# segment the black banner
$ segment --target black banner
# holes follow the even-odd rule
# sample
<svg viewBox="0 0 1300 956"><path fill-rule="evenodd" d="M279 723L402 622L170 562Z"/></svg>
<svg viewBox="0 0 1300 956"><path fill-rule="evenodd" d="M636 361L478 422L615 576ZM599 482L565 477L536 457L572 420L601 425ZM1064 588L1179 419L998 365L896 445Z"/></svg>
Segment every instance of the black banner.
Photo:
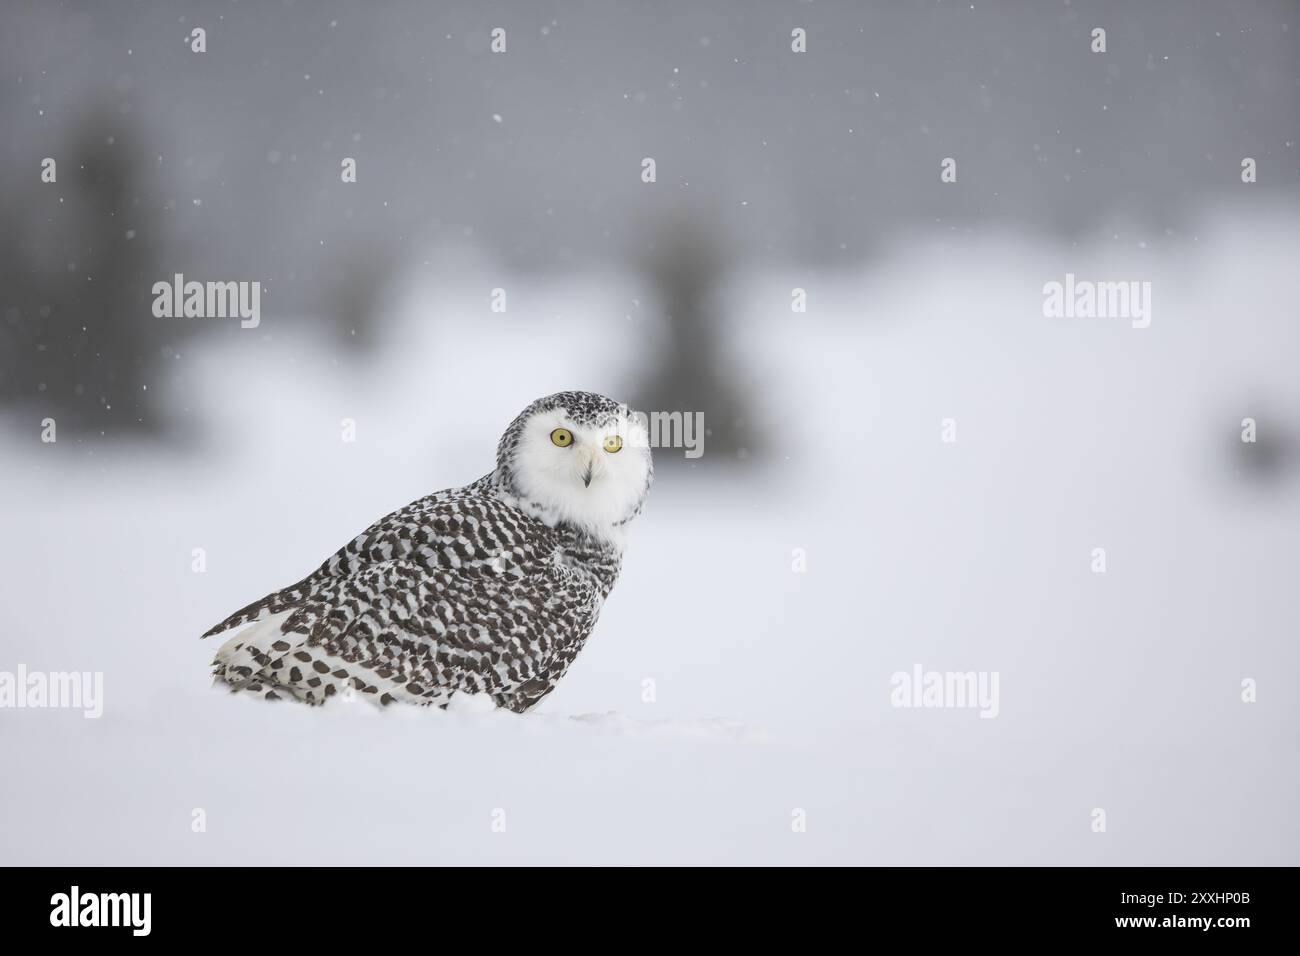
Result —
<svg viewBox="0 0 1300 956"><path fill-rule="evenodd" d="M561 909L566 922L577 921L585 938L595 929L624 935L638 928L654 935L680 926L752 932L761 927L896 935L922 933L926 943L947 939L1019 940L1130 939L1142 945L1210 940L1216 945L1282 933L1288 921L1289 873L1256 869L942 869L705 870L617 869L599 873L578 869L561 872L485 869L346 868L117 869L113 868L9 870L0 910L7 938L76 936L79 942L187 941L214 933L238 941L291 942L308 925L320 943L369 942L407 925L418 938L431 925L464 925L452 938L488 925L509 934L512 921L530 922Z"/></svg>

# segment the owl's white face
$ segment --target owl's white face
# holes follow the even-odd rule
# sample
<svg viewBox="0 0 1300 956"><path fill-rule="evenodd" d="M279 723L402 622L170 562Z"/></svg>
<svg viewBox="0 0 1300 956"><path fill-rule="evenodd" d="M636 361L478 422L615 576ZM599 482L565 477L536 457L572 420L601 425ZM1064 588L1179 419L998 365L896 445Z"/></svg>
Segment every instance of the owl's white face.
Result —
<svg viewBox="0 0 1300 956"><path fill-rule="evenodd" d="M510 461L512 480L521 496L557 521L578 526L603 537L616 537L619 527L639 511L653 473L648 437L643 422L621 405L613 413L596 416L585 414L573 415L563 406L537 410L523 421Z"/></svg>

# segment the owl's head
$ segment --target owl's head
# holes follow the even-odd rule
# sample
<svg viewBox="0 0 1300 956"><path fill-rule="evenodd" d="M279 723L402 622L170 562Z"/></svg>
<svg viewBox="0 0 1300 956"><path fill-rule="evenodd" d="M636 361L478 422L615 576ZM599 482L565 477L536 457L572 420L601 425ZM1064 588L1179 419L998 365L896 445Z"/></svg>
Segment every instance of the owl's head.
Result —
<svg viewBox="0 0 1300 956"><path fill-rule="evenodd" d="M567 524L605 538L617 537L622 526L641 511L653 477L653 465L644 419L624 405L595 393L572 391L557 393L535 401L516 417L501 439L498 448L496 482L535 515L550 524Z"/></svg>

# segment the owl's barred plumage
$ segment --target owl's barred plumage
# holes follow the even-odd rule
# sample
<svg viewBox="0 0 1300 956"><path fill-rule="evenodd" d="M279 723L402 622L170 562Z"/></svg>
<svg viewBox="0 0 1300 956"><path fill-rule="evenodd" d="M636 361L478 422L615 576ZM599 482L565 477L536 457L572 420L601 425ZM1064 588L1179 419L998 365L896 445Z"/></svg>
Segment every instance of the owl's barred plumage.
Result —
<svg viewBox="0 0 1300 956"><path fill-rule="evenodd" d="M318 704L339 693L355 693L385 704L397 701L443 705L456 693L488 693L497 705L522 714L553 690L588 638L621 569L623 527L641 511L653 474L648 440L637 418L624 405L588 392L563 392L536 401L517 417L499 441L496 469L470 485L431 494L377 521L300 582L248 605L208 631L204 638L250 623L221 647L214 662L216 679L235 689ZM600 444L611 433L624 437L615 454ZM571 433L570 445L562 447L550 438L556 429Z"/></svg>

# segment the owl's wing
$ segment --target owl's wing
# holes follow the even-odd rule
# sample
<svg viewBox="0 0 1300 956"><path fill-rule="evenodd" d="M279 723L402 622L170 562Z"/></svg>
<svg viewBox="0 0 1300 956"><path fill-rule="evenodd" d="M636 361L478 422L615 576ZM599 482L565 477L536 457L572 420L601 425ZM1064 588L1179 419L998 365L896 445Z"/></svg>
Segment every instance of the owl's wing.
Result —
<svg viewBox="0 0 1300 956"><path fill-rule="evenodd" d="M544 562L553 561L557 545L550 528L529 519L495 498L465 488L424 497L380 519L326 560L315 572L293 585L269 594L234 613L201 635L206 638L238 626L301 607L316 591L329 585L334 579L359 573L367 567L390 560L409 560L429 570L453 570L474 576L513 567L517 573L536 572Z"/></svg>
<svg viewBox="0 0 1300 956"><path fill-rule="evenodd" d="M218 654L218 675L237 687L261 690L263 683L315 703L347 686L384 700L405 698L431 702L453 691L488 692L508 706L518 690L534 701L554 684L544 677L553 661L573 658L565 646L590 610L591 594L558 559L553 531L487 495L454 494L423 499L382 519L326 561L313 575L234 614L209 634L260 618L262 623L230 640Z"/></svg>

